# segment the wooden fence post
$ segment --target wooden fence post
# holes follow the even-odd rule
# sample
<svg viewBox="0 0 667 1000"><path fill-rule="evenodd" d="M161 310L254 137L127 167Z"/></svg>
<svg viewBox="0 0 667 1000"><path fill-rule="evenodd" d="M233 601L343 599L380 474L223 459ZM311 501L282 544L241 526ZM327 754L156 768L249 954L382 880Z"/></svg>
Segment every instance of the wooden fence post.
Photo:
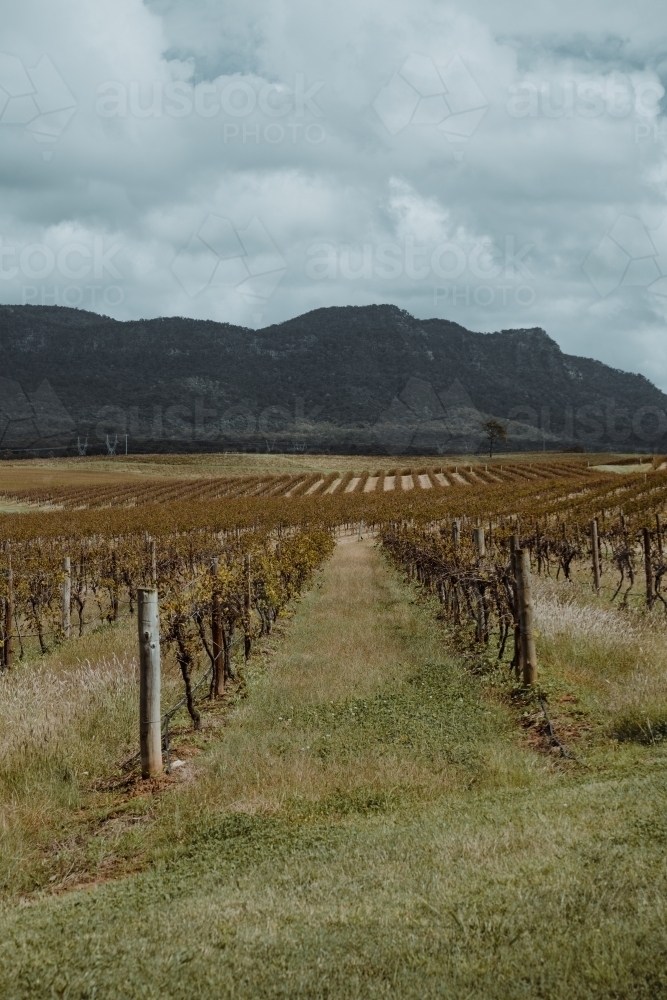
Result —
<svg viewBox="0 0 667 1000"><path fill-rule="evenodd" d="M663 553L662 532L660 518L659 513L656 513L655 517L656 523L656 539L658 548L658 552L660 560L662 561Z"/></svg>
<svg viewBox="0 0 667 1000"><path fill-rule="evenodd" d="M474 539L478 555L480 558L484 557L486 553L484 527L479 526L474 529Z"/></svg>
<svg viewBox="0 0 667 1000"><path fill-rule="evenodd" d="M517 573L516 560L516 552L519 547L519 538L518 534L514 533L510 536L509 544L510 542L510 566L512 574L515 578Z"/></svg>
<svg viewBox="0 0 667 1000"><path fill-rule="evenodd" d="M140 662L140 750L142 778L148 778L162 771L162 753L160 699L161 675L158 596L156 589L139 588L138 593L138 623Z"/></svg>
<svg viewBox="0 0 667 1000"><path fill-rule="evenodd" d="M532 597L530 561L530 553L528 549L517 549L515 553L517 573L518 596L523 668L523 686L531 686L535 684L537 677L537 661L534 636L533 621L534 615Z"/></svg>
<svg viewBox="0 0 667 1000"><path fill-rule="evenodd" d="M5 669L11 669L13 661L13 618L14 614L13 585L13 572L11 562L11 553L7 542L7 558L8 562L7 581L7 596L5 602L5 641L3 649L3 660Z"/></svg>
<svg viewBox="0 0 667 1000"><path fill-rule="evenodd" d="M519 619L519 586L518 582L519 572L517 565L517 552L519 548L519 538L518 534L514 533L510 536L509 542L510 546L510 570L515 582L514 593L515 605L513 609L515 622L514 631L514 652L511 666L514 668L517 681L523 670L523 652L521 642L521 633Z"/></svg>
<svg viewBox="0 0 667 1000"><path fill-rule="evenodd" d="M251 561L250 554L246 554L244 560L246 579L246 583L244 599L245 610L244 621L244 651L246 662L250 656L251 646Z"/></svg>
<svg viewBox="0 0 667 1000"><path fill-rule="evenodd" d="M156 549L156 544L154 539L150 537L150 554L151 576L151 582L153 587L157 587L157 572Z"/></svg>
<svg viewBox="0 0 667 1000"><path fill-rule="evenodd" d="M460 533L461 527L459 519L454 519L452 526L452 539L454 548L457 549L459 548L460 540Z"/></svg>
<svg viewBox="0 0 667 1000"><path fill-rule="evenodd" d="M111 576L113 583L111 613L112 611L112 620L116 621L118 619L119 607L118 567L117 562L116 542L112 539L111 566Z"/></svg>
<svg viewBox="0 0 667 1000"><path fill-rule="evenodd" d="M219 562L215 557L212 567L212 586L213 584L211 623L213 661L212 670L211 698L216 699L224 693L224 678L223 640L222 619L220 601L220 594L217 588L217 578Z"/></svg>
<svg viewBox="0 0 667 1000"><path fill-rule="evenodd" d="M653 575L651 560L651 546L650 533L647 527L643 527L643 534L644 559L645 567L646 593L646 605L649 610L652 608L654 601Z"/></svg>
<svg viewBox="0 0 667 1000"><path fill-rule="evenodd" d="M597 520L595 517L591 523L592 564L594 581L594 589L598 595L600 592L600 565L599 556L598 525Z"/></svg>
<svg viewBox="0 0 667 1000"><path fill-rule="evenodd" d="M64 556L62 563L62 568L64 575L61 594L62 598L62 626L64 637L70 639L70 624L71 582L71 562L69 556Z"/></svg>
<svg viewBox="0 0 667 1000"><path fill-rule="evenodd" d="M223 646L222 623L220 601L220 593L215 589L212 596L212 641L213 663L213 677L212 690L213 698L221 697L224 692L224 677Z"/></svg>

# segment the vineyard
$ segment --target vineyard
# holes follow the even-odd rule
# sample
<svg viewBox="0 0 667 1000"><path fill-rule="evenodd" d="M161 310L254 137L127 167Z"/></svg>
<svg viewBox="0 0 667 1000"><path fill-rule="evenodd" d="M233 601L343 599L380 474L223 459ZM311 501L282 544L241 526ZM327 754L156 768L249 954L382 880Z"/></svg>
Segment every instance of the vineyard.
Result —
<svg viewBox="0 0 667 1000"><path fill-rule="evenodd" d="M404 488L388 490L340 489L332 494L303 492L262 496L236 493L243 485L236 479L233 495L199 497L197 490L214 488L193 481L168 489L178 491L178 498L163 493L151 500L153 485L147 486L147 498L141 502L111 502L120 489L104 487L106 502L101 505L67 505L62 496L59 507L43 503L48 494L34 490L14 493L5 489L5 498L27 501L22 513L6 513L2 519L5 538L24 539L65 536L135 534L148 531L153 537L202 528L218 531L315 523L331 526L361 519L378 524L405 516L425 520L441 516L477 515L478 511L510 512L525 497L553 498L554 504L574 491L578 494L608 484L612 493L619 485L619 477L578 464L548 467L536 464L509 470L503 465L482 479L483 472L459 472L445 487L438 481L445 473L429 473L430 488ZM337 480L360 484L363 478L350 472L337 476ZM621 484L643 482L643 475L629 474ZM401 474L401 481L417 482L420 477ZM50 488L48 496L53 497L56 491Z"/></svg>
<svg viewBox="0 0 667 1000"><path fill-rule="evenodd" d="M594 521L603 583L624 604L637 596L636 580L640 567L646 576L645 602L664 601L661 589L667 565L664 561L661 522L667 507L667 473L619 476L598 473L574 462L498 468L491 473L463 471L450 475L444 486L445 472L402 472L403 489L383 488L381 478L357 476L331 474L330 483L342 485L337 493L327 491L326 478L308 486L309 476L285 493L259 491L243 476L224 488L213 484L177 485L146 486L139 504L136 487L104 488L81 508L79 493L59 496L63 509L3 516L0 561L0 596L7 607L11 595L12 627L4 614L5 635L18 644L21 657L34 641L41 652L96 623L111 622L135 610L137 587L157 583L162 600L189 593L199 601L204 581L212 595L214 566L230 595L230 605L240 609L244 558L252 558L252 604L262 630L269 628L272 616L293 595L292 575L301 576L302 568L288 565L299 540L316 551L315 564L323 559L322 538L343 527L361 523L370 531L381 533L384 545L460 617L463 607L472 608L471 594L482 592L487 620L482 630L486 638L493 618L503 647L510 608L510 544L527 549L538 572L569 578L574 567L593 564L591 532ZM407 478L430 482L417 490L404 485ZM62 609L64 586L69 607ZM24 499L43 501L33 493Z"/></svg>
<svg viewBox="0 0 667 1000"><path fill-rule="evenodd" d="M517 582L517 553L528 552L529 564L538 574L570 581L575 573L589 576L591 590L626 609L630 601L640 600L649 611L657 601L667 610L662 584L667 571L661 517L667 504L667 485L647 487L643 484L620 491L601 489L544 503L535 497L518 508L518 513L496 519L491 514L485 528L481 517L418 525L404 523L383 526L379 537L394 562L429 592L437 595L449 622L476 641L488 645L495 630L497 638L497 658L503 659L509 636L513 635L511 664L518 676L521 656L519 647L520 621Z"/></svg>
<svg viewBox="0 0 667 1000"><path fill-rule="evenodd" d="M489 468L488 464L464 464L356 472L267 475L242 475L231 477L210 477L194 479L139 481L100 485L60 486L4 489L4 499L67 509L99 508L185 501L201 502L222 499L323 497L416 490L438 490L459 486L481 487L496 483L533 482L557 476L580 476L589 474L589 468L579 461L562 462L497 463Z"/></svg>
<svg viewBox="0 0 667 1000"><path fill-rule="evenodd" d="M159 595L162 638L167 648L172 648L182 674L187 707L196 729L201 721L192 696L192 673L204 656L210 661L211 697L221 696L226 681L233 678L231 652L237 631L242 633L246 660L255 636L269 633L280 611L298 594L316 566L332 551L333 537L322 529L280 531L275 538L264 532L228 534L201 530L185 534L161 536L158 542L148 536L31 539L14 546L6 540L3 553L3 618L0 632L5 670L11 668L17 646L20 660L37 644L42 654L90 628L136 614L138 588L156 587Z"/></svg>
<svg viewBox="0 0 667 1000"><path fill-rule="evenodd" d="M113 994L121 952L128 995L169 995L180 968L221 995L315 995L313 968L336 996L366 995L395 976L402 997L436 995L446 974L456 996L536 996L564 974L561 997L631 996L644 968L660 968L662 939L655 920L665 899L664 846L667 634L667 473L661 460L621 475L591 467L579 458L401 467L381 471L143 479L79 486L70 482L2 490L21 510L0 515L0 814L5 848L0 859L0 888L5 897L0 983L9 996ZM156 764L144 770L144 693L152 640L161 652L162 686L155 700ZM154 602L156 631L144 632L148 594ZM588 956L600 953L600 966L588 972ZM635 996L662 995L660 983ZM72 944L63 958L62 933Z"/></svg>
<svg viewBox="0 0 667 1000"><path fill-rule="evenodd" d="M499 662L507 656L518 677L521 668L520 617L515 551L529 553L529 566L540 575L566 579L588 572L593 589L624 607L641 599L649 610L657 603L667 606L662 590L667 564L663 550L662 524L667 506L667 475L663 471L619 476L590 469L579 461L493 466L492 472L473 466L358 475L332 473L328 476L276 477L278 484L243 476L222 482L166 483L93 489L87 495L80 491L15 494L32 503L59 503L59 508L4 516L0 572L0 596L4 610L0 625L4 668L37 652L44 654L76 636L135 614L138 587L158 587L163 641L174 653L182 674L187 708L196 727L200 719L192 697L193 674L209 664L211 697L219 695L231 673L231 648L242 636L246 660L255 637L270 633L273 622L331 550L336 532L347 530L376 534L392 560L437 597L449 622L472 642L496 647Z"/></svg>

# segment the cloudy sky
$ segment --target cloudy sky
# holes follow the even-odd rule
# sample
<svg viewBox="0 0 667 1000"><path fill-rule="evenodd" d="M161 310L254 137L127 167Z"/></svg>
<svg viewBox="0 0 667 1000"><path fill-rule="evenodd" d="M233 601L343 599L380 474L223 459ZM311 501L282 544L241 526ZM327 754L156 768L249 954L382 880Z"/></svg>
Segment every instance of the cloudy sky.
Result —
<svg viewBox="0 0 667 1000"><path fill-rule="evenodd" d="M568 352L598 358L618 368L642 372L667 391L667 98L667 9L658 2L469 0L458 5L415 0L338 0L337 4L272 0L24 0L4 8L0 33L0 302L74 305L123 319L179 314L261 327L326 305L393 303L420 317L443 317L480 331L541 326Z"/></svg>

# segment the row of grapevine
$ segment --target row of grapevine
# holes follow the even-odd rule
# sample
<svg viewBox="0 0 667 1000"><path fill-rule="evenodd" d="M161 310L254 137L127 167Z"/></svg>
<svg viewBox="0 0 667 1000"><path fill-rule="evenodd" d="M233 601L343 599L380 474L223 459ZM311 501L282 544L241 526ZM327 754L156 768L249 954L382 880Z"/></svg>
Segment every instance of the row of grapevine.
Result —
<svg viewBox="0 0 667 1000"><path fill-rule="evenodd" d="M352 472L345 475L336 493L326 496L302 492L289 497L274 494L174 500L125 506L35 511L3 515L0 529L4 538L23 539L41 537L137 534L145 530L155 537L199 528L226 531L243 528L320 523L332 526L346 520L380 524L403 517L427 520L437 517L468 515L473 516L500 515L509 513L527 497L540 496L545 503L550 497L555 504L570 497L587 495L597 487L618 487L618 477L611 474L550 473L539 477L531 471L504 481L481 483L425 489L361 492L345 492L344 484L352 479ZM660 473L650 478L665 480Z"/></svg>
<svg viewBox="0 0 667 1000"><path fill-rule="evenodd" d="M300 591L312 571L330 552L334 543L330 531L304 528L277 532L253 531L225 533L202 529L153 538L147 535L35 538L4 545L0 560L0 595L5 612L0 618L0 641L4 666L10 668L15 651L21 658L29 652L31 639L43 654L66 640L70 630L81 636L87 628L117 621L121 616L135 614L138 587L155 585L160 596L162 640L173 649L182 674L193 722L198 725L198 716L191 698L191 674L203 657L212 657L215 602L225 651L224 668L231 677L230 651L236 629L243 630L246 657L255 636L269 631L281 609ZM222 678L213 685L212 696L220 692Z"/></svg>
<svg viewBox="0 0 667 1000"><path fill-rule="evenodd" d="M6 596L10 552L13 559L14 612L18 645L34 639L43 653L63 636L61 594L64 578L63 557L70 558L69 583L73 630L81 634L87 625L134 611L137 585L152 581L151 543L145 539L145 529L150 530L156 563L155 571L160 579L192 578L201 566L209 566L222 546L227 552L238 545L240 561L245 538L315 527L330 531L339 524L364 522L369 527L405 522L420 526L467 516L470 522L490 525L490 538L499 537L497 528L513 516L517 530L533 552L539 568L553 564L568 578L571 566L589 556L590 523L595 517L607 564L615 567L625 600L632 590L648 539L653 598L660 599L663 576L661 519L667 506L667 478L659 472L649 476L603 476L520 484L488 486L483 492L441 490L437 497L424 490L420 495L333 495L326 503L304 496L299 499L263 498L96 511L65 511L3 516L1 529L10 546L0 553L0 597Z"/></svg>
<svg viewBox="0 0 667 1000"><path fill-rule="evenodd" d="M620 602L625 609L634 596L650 611L658 601L667 610L667 599L661 589L667 574L662 518L667 493L661 485L643 488L629 487L619 494L632 510L630 515L621 507L596 508L601 494L578 501L569 518L543 510L538 497L526 498L526 503L513 515L482 524L480 519L443 519L429 523L397 522L382 526L379 539L389 557L428 592L438 596L444 617L455 627L459 639L488 647L495 635L497 658L503 660L511 636L511 665L518 674L521 665L520 644L521 588L519 554L528 561L523 576L529 579L530 571L570 581L576 575L589 579L591 588L603 599ZM590 514L591 504L597 515L586 521L582 514ZM644 583L641 593L634 590L639 579ZM610 503L610 492L601 493L606 503Z"/></svg>
<svg viewBox="0 0 667 1000"><path fill-rule="evenodd" d="M512 589L510 538L530 554L535 570L569 577L585 565L593 575L594 551L599 546L603 579L595 585L609 597L627 603L637 595L637 578L643 569L647 605L665 601L661 588L667 574L661 529L667 506L667 476L660 472L644 475L580 474L575 475L536 479L530 471L522 481L488 483L483 490L451 489L332 495L326 499L308 495L305 479L300 496L239 497L94 510L58 511L3 516L0 525L6 543L0 552L0 594L6 613L0 617L0 638L5 654L25 655L34 647L45 653L72 633L134 613L138 587L157 583L164 617L163 631L180 664L187 690L192 670L202 657L210 659L217 640L227 649L234 629L242 631L246 647L256 632L269 631L274 615L332 546L332 533L344 525L380 531L391 555L435 588L455 622L471 621L476 640L486 642L496 630L501 656L517 620L516 596ZM472 543L472 531L484 529L484 557ZM464 524L458 543L454 545L452 524ZM596 525L596 543L592 542L592 523Z"/></svg>
<svg viewBox="0 0 667 1000"><path fill-rule="evenodd" d="M129 506L186 501L198 502L245 497L263 498L274 497L332 496L338 493L390 492L411 489L440 489L463 486L483 487L500 483L532 482L557 477L585 477L592 474L581 462L543 462L524 463L465 464L400 467L355 473L350 472L251 475L231 477L195 477L175 479L123 480L111 484L67 486L61 485L5 490L2 496L11 500L39 504L48 504L71 510Z"/></svg>

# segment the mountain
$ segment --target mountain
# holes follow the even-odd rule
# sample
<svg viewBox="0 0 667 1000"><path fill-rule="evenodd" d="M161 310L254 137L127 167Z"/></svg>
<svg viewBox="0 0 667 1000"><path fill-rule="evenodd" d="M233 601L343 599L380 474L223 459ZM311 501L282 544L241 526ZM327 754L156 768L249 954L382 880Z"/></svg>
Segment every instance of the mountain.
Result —
<svg viewBox="0 0 667 1000"><path fill-rule="evenodd" d="M0 306L0 453L11 454L32 449L63 449L87 438L89 450L105 450L107 439L124 450L126 433L131 451L218 450L320 450L390 454L471 451L485 448L483 422L494 415L507 425L511 449L579 447L592 450L652 450L666 447L667 397L642 375L624 373L594 360L565 355L542 328L476 333L443 319L419 320L392 305L323 308L260 330L180 317L120 322L95 313L57 306Z"/></svg>

